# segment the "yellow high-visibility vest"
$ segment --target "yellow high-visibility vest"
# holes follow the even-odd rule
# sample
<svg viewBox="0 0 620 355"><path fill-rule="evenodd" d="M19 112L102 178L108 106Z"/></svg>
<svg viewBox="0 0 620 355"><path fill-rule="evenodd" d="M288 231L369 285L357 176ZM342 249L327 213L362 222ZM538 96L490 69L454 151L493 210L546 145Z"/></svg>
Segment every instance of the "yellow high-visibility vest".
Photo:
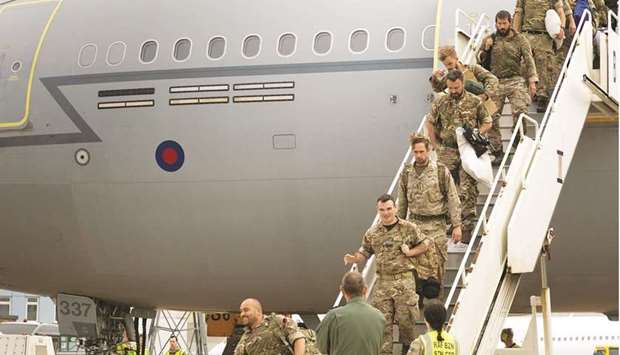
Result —
<svg viewBox="0 0 620 355"><path fill-rule="evenodd" d="M425 355L432 355L436 354L449 355L459 355L458 346L456 340L448 333L443 330L441 334L443 339L441 342L437 340L438 331L430 331L420 337L424 346L425 351Z"/></svg>

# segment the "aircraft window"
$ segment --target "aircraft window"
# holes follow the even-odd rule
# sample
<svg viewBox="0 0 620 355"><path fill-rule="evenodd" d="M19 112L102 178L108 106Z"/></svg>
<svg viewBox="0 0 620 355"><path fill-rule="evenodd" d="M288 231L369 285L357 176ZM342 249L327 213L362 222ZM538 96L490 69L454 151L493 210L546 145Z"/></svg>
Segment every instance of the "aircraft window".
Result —
<svg viewBox="0 0 620 355"><path fill-rule="evenodd" d="M8 316L10 313L10 298L8 297L0 297L0 316Z"/></svg>
<svg viewBox="0 0 620 355"><path fill-rule="evenodd" d="M150 40L143 43L141 49L140 58L141 62L145 63L146 64L151 63L156 60L158 50L158 46L157 42L153 40Z"/></svg>
<svg viewBox="0 0 620 355"><path fill-rule="evenodd" d="M79 66L84 67L88 67L92 65L95 61L97 53L97 46L91 43L92 44L87 44L83 46L80 50L78 57L78 62Z"/></svg>
<svg viewBox="0 0 620 355"><path fill-rule="evenodd" d="M184 61L188 59L191 53L191 42L189 39L185 38L177 41L174 47L174 59L177 61Z"/></svg>
<svg viewBox="0 0 620 355"><path fill-rule="evenodd" d="M331 50L332 42L332 35L328 32L320 32L315 35L314 43L314 47L313 47L315 54L321 55L325 55Z"/></svg>
<svg viewBox="0 0 620 355"><path fill-rule="evenodd" d="M244 39L242 51L245 58L253 58L257 57L260 51L261 47L261 41L259 35L249 35Z"/></svg>
<svg viewBox="0 0 620 355"><path fill-rule="evenodd" d="M296 38L294 34L291 33L287 33L280 36L278 43L278 53L282 56L286 56L286 57L290 56L295 52L296 46Z"/></svg>
<svg viewBox="0 0 620 355"><path fill-rule="evenodd" d="M12 71L16 73L19 72L22 66L22 63L20 61L16 61L12 64L11 69Z"/></svg>
<svg viewBox="0 0 620 355"><path fill-rule="evenodd" d="M106 58L108 65L115 66L121 64L124 59L126 51L126 44L122 42L115 42L110 45L108 49Z"/></svg>
<svg viewBox="0 0 620 355"><path fill-rule="evenodd" d="M401 28L395 28L388 31L386 41L386 46L389 51L397 51L401 50L404 46L405 42L405 31Z"/></svg>
<svg viewBox="0 0 620 355"><path fill-rule="evenodd" d="M38 303L38 298L34 297L28 297L27 300L27 320L32 321L36 321L38 318L38 307L39 301Z"/></svg>
<svg viewBox="0 0 620 355"><path fill-rule="evenodd" d="M368 33L364 30L357 30L352 32L350 38L350 49L355 53L361 53L365 51L368 47Z"/></svg>
<svg viewBox="0 0 620 355"><path fill-rule="evenodd" d="M226 46L226 42L224 38L222 37L213 37L209 42L208 46L207 55L210 59L218 59L222 57L225 53Z"/></svg>

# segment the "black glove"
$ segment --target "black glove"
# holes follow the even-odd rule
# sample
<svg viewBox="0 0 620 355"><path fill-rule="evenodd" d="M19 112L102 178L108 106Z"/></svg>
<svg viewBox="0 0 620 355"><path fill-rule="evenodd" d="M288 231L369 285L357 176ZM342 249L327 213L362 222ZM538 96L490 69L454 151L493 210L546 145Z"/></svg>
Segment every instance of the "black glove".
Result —
<svg viewBox="0 0 620 355"><path fill-rule="evenodd" d="M471 145L474 149L478 158L483 154L489 150L490 143L486 137L479 132L478 128L473 128L466 124L463 125L464 133L463 132L464 137Z"/></svg>

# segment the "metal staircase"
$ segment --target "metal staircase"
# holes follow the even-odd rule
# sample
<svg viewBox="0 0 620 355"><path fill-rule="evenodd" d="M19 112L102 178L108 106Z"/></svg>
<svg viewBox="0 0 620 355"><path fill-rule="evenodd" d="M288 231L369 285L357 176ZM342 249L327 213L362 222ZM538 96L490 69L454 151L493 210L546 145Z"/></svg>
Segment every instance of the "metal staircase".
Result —
<svg viewBox="0 0 620 355"><path fill-rule="evenodd" d="M618 108L616 93L610 89L616 78L611 73L612 64L607 62L598 75L592 68L592 26L588 20L591 15L587 11L581 21L545 114L530 113L521 117L513 131L510 105L505 105L500 124L505 154L499 167L494 169L495 177L492 187L486 190L481 186L478 204L478 221L469 245L450 245L445 280L444 301L449 313L448 329L459 342L461 354L492 354L499 340L499 334L517 291L521 274L534 271L560 191L592 102L601 102L617 114ZM468 45L461 46L465 52L458 55L471 63L489 26L481 26L483 15L474 30L478 33L460 35L469 39ZM376 278L374 256L367 261L362 272L371 291ZM409 148L387 192L394 193L404 163L411 161L411 151ZM607 45L605 55L615 61L617 48ZM618 33L611 31L604 40L613 44ZM424 118L417 131L422 133L425 122ZM334 307L340 305L342 298L339 294ZM515 141L519 141L518 148L512 148ZM522 128L528 125L527 136ZM420 324L420 332L425 330ZM373 224L379 220L376 216Z"/></svg>

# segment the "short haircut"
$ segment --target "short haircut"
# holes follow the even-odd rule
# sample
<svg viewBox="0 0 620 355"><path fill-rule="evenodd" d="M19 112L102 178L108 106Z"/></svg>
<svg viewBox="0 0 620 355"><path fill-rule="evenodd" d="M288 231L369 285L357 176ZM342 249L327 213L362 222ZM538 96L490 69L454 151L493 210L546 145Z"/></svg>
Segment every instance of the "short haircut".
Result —
<svg viewBox="0 0 620 355"><path fill-rule="evenodd" d="M354 272L347 272L343 277L341 283L341 287L344 292L348 295L355 297L356 296L362 296L364 290L366 286L363 276L358 272L352 271Z"/></svg>
<svg viewBox="0 0 620 355"><path fill-rule="evenodd" d="M458 58L457 52L453 46L445 46L440 48L438 52L439 54L439 59L442 63L446 58L451 57Z"/></svg>
<svg viewBox="0 0 620 355"><path fill-rule="evenodd" d="M460 80L462 83L464 78L464 77L462 72L460 70L456 69L449 71L446 77L448 81L453 81Z"/></svg>
<svg viewBox="0 0 620 355"><path fill-rule="evenodd" d="M447 312L443 304L436 300L434 300L425 305L424 310L424 317L426 321L430 325L432 329L438 332L437 340L441 342L444 340L441 335L443 328L445 322L447 317Z"/></svg>
<svg viewBox="0 0 620 355"><path fill-rule="evenodd" d="M502 340L504 336L512 337L514 336L512 328L506 328L502 330L501 334Z"/></svg>
<svg viewBox="0 0 620 355"><path fill-rule="evenodd" d="M512 20L511 13L505 10L502 10L498 12L495 17L495 21L500 20L498 19L508 20L510 23Z"/></svg>
<svg viewBox="0 0 620 355"><path fill-rule="evenodd" d="M169 339L173 339L178 340L176 335L172 334L169 338Z"/></svg>
<svg viewBox="0 0 620 355"><path fill-rule="evenodd" d="M392 201L394 204L395 206L395 199L389 194L381 194L377 199L377 203L382 202L380 203L385 203L389 201Z"/></svg>
<svg viewBox="0 0 620 355"><path fill-rule="evenodd" d="M413 147L417 144L420 143L424 143L425 146L428 151L430 148L430 143L429 139L424 136L424 135L416 133L412 133L409 138L410 146Z"/></svg>

